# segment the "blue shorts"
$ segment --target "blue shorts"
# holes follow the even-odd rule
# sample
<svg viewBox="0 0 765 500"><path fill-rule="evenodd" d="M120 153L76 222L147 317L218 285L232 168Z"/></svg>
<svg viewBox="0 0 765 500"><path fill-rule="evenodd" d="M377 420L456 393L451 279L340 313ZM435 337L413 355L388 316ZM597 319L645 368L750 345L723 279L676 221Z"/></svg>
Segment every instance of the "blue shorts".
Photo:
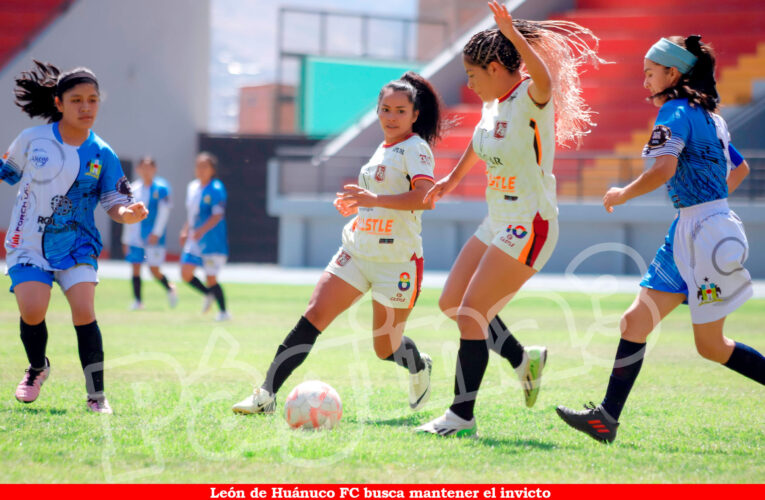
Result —
<svg viewBox="0 0 765 500"><path fill-rule="evenodd" d="M184 252L181 257L180 262L183 264L190 264L199 267L203 266L203 260L201 256L198 256L188 252Z"/></svg>
<svg viewBox="0 0 765 500"><path fill-rule="evenodd" d="M42 269L36 266L25 264L16 264L6 271L11 278L12 284L9 291L13 293L16 286L22 283L29 282L39 282L52 287L54 281L58 282L61 289L65 292L70 288L78 283L87 282L98 283L97 273L94 267L86 264L76 265L68 269L60 271L50 271Z"/></svg>
<svg viewBox="0 0 765 500"><path fill-rule="evenodd" d="M665 238L665 243L659 249L640 283L641 287L672 293L680 293L688 295L688 290L687 285L681 276L675 262L673 249L676 227L679 219L677 217L672 223Z"/></svg>
<svg viewBox="0 0 765 500"><path fill-rule="evenodd" d="M125 261L132 263L143 263L145 260L145 253L142 247L133 246L129 246L127 254L125 257Z"/></svg>

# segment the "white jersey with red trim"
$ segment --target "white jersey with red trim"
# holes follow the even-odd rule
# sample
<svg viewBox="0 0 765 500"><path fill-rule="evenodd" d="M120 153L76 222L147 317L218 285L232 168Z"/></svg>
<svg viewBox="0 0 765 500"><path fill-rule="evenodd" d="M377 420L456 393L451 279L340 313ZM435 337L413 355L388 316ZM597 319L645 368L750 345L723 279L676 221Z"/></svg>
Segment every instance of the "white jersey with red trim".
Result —
<svg viewBox="0 0 765 500"><path fill-rule="evenodd" d="M409 261L414 255L422 257L421 220L422 211L405 211L374 207L370 208L360 207L357 216L344 227L342 238L343 247L354 255L367 260L382 262L398 262ZM367 164L362 167L358 180L359 186L379 195L395 195L405 193L411 190L417 180L424 179L433 180L434 161L432 152L427 142L417 135L413 134L401 142L389 145L381 144L377 149Z"/></svg>
<svg viewBox="0 0 765 500"><path fill-rule="evenodd" d="M552 100L543 106L536 105L528 92L531 79L524 79L500 99L484 104L481 119L474 132L472 144L474 150L486 164L487 182L486 197L492 221L521 220L532 221L538 212L544 220L557 217L556 181L552 171L555 147L554 110Z"/></svg>

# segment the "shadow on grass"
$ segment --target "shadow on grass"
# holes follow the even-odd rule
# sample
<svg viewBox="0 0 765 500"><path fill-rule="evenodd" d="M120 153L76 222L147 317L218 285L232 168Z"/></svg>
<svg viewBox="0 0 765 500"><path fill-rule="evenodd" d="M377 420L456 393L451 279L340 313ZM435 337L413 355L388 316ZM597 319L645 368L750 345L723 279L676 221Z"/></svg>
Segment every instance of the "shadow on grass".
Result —
<svg viewBox="0 0 765 500"><path fill-rule="evenodd" d="M7 413L13 413L15 414L22 413L40 415L64 415L68 413L68 409L56 408L42 408L26 406L15 405L13 406L0 409L0 411Z"/></svg>
<svg viewBox="0 0 765 500"><path fill-rule="evenodd" d="M530 439L509 439L489 437L480 436L474 440L479 443L493 447L501 447L511 449L517 449L518 453L523 448L533 448L537 450L559 450L563 447L559 443L555 443Z"/></svg>
<svg viewBox="0 0 765 500"><path fill-rule="evenodd" d="M421 424L423 419L419 416L415 415L410 415L410 416L395 418L375 420L376 419L369 419L354 417L349 417L343 420L351 423L368 425L379 426L406 427L415 427Z"/></svg>

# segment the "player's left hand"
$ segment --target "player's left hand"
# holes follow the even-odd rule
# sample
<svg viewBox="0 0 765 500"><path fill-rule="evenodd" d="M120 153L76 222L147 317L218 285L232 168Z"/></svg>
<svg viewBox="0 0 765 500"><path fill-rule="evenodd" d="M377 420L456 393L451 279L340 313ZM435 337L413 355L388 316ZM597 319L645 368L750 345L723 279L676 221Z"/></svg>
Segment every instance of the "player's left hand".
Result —
<svg viewBox="0 0 765 500"><path fill-rule="evenodd" d="M377 200L377 195L355 184L348 184L343 186L344 192L340 193L337 193L337 199L348 208L368 207L372 207L376 206Z"/></svg>
<svg viewBox="0 0 765 500"><path fill-rule="evenodd" d="M493 0L487 4L494 15L494 20L502 34L507 38L512 41L517 32L513 24L513 19L507 8L504 4L501 4L495 0Z"/></svg>
<svg viewBox="0 0 765 500"><path fill-rule="evenodd" d="M614 213L614 207L622 204L626 202L624 198L624 188L613 187L608 190L603 199L603 204L608 213Z"/></svg>
<svg viewBox="0 0 765 500"><path fill-rule="evenodd" d="M145 206L143 202L138 202L123 208L121 212L123 222L127 224L133 224L141 221L145 219L148 215L148 210Z"/></svg>

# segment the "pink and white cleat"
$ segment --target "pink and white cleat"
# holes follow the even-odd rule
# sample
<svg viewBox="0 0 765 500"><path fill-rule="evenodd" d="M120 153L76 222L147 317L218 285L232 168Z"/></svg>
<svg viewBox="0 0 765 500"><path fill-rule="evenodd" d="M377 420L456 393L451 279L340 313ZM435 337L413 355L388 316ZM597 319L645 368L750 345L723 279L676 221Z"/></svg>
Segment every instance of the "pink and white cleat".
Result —
<svg viewBox="0 0 765 500"><path fill-rule="evenodd" d="M50 363L46 356L46 367L42 370L34 370L31 366L25 371L25 375L18 385L15 394L16 399L20 402L28 404L34 402L38 397L40 393L42 385L48 377L50 373Z"/></svg>
<svg viewBox="0 0 765 500"><path fill-rule="evenodd" d="M96 413L103 414L107 414L111 415L113 412L106 398L102 396L101 398L95 399L89 397L87 401L87 407L89 411Z"/></svg>

